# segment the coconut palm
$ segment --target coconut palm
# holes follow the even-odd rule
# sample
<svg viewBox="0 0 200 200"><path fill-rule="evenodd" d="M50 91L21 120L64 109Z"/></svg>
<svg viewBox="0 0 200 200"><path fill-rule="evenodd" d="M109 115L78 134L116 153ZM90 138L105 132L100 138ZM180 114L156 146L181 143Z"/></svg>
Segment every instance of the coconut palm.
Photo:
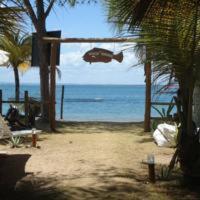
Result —
<svg viewBox="0 0 200 200"><path fill-rule="evenodd" d="M56 5L73 7L77 4L86 2L86 3L94 1L95 3L95 0L43 0L11 0L12 3L17 6L21 8L28 16L33 24L34 27L37 34L37 40L39 60L40 80L40 88L42 104L42 119L49 121L49 104L43 102L49 102L49 68L47 60L47 48L47 44L43 42L43 37L47 36L47 28L46 30L47 23L47 19L49 15L53 10L53 9Z"/></svg>
<svg viewBox="0 0 200 200"><path fill-rule="evenodd" d="M21 9L20 9L17 7L11 7L7 5L5 0L0 0L0 34L5 34L3 33L11 32L16 29L19 28L20 23L22 20L22 15Z"/></svg>
<svg viewBox="0 0 200 200"><path fill-rule="evenodd" d="M19 71L17 71L21 68L23 70L29 66L29 62L31 54L31 39L30 35L22 33L19 31L15 32L14 32L1 36L0 39L0 49L1 49L9 53L9 66L13 67L15 82L15 96L16 100L19 100L20 92L20 88Z"/></svg>
<svg viewBox="0 0 200 200"><path fill-rule="evenodd" d="M199 151L200 146L194 133L194 128L192 120L192 112L193 94L195 83L198 78L200 61L199 57L200 51L200 22L200 5L199 1L179 0L175 1L171 0L162 1L156 0L149 1L141 0L137 1L133 0L109 0L107 3L109 11L109 20L115 22L122 32L127 32L132 35L135 30L139 36L138 41L139 46L145 45L151 54L151 59L153 62L153 69L156 75L156 79L167 75L170 77L174 76L178 80L179 86L177 105L181 126L179 133L179 137L178 154L182 169L185 175L191 177L196 176L200 177L199 163L200 159Z"/></svg>

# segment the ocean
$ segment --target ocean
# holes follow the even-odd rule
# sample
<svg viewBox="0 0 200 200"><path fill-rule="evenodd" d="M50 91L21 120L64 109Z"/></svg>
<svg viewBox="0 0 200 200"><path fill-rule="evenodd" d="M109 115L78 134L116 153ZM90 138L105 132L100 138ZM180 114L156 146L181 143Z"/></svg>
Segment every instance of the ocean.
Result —
<svg viewBox="0 0 200 200"><path fill-rule="evenodd" d="M69 121L100 121L123 122L135 122L144 120L145 102L145 85L65 85L64 106L64 111L63 116L64 120ZM40 92L39 85L34 85L22 84L21 89L20 95L23 99L24 91L28 90L30 96L38 98L40 97ZM0 84L0 88L3 92L3 101L14 97L14 84ZM58 85L56 89L56 116L58 120L60 117L60 113L61 91L62 86ZM160 94L158 95L152 94L153 101L158 100L156 101L169 102L173 96L170 94ZM5 114L8 108L8 105L3 105L3 113ZM159 114L152 108L152 116L159 116Z"/></svg>

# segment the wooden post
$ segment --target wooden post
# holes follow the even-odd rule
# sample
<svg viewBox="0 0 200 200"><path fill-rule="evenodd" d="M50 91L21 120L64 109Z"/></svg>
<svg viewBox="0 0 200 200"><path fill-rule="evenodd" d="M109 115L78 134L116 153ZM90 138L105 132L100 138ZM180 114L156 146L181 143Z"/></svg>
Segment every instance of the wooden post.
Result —
<svg viewBox="0 0 200 200"><path fill-rule="evenodd" d="M155 176L155 156L152 154L148 154L147 157L148 171L149 176L149 180L151 183L155 183L155 179L156 181Z"/></svg>
<svg viewBox="0 0 200 200"><path fill-rule="evenodd" d="M148 164L149 176L149 180L151 183L155 183L155 164L153 163L149 164L151 163Z"/></svg>
<svg viewBox="0 0 200 200"><path fill-rule="evenodd" d="M37 145L37 133L36 135L34 128L32 131L32 147L35 147L36 149Z"/></svg>
<svg viewBox="0 0 200 200"><path fill-rule="evenodd" d="M61 98L61 102L60 115L60 119L63 119L63 108L64 94L65 87L66 86L62 85L62 89Z"/></svg>
<svg viewBox="0 0 200 200"><path fill-rule="evenodd" d="M145 105L145 114L144 127L144 131L146 132L150 132L151 130L151 62L149 61L148 60L145 64L144 69L145 67L145 71L146 81L145 79L146 84L146 88Z"/></svg>
<svg viewBox="0 0 200 200"><path fill-rule="evenodd" d="M2 90L0 90L0 113L2 116Z"/></svg>
<svg viewBox="0 0 200 200"><path fill-rule="evenodd" d="M56 100L55 102L56 95L56 91L55 93L56 87L56 60L57 48L57 44L53 42L51 44L51 50L50 67L50 107L49 105L50 110L48 111L50 111L49 115L50 119L50 127L52 131L55 131L56 127L56 113L55 106Z"/></svg>
<svg viewBox="0 0 200 200"><path fill-rule="evenodd" d="M25 101L24 105L25 119L25 125L28 126L29 120L28 118L29 114L29 98L28 91L25 91L24 94L24 103Z"/></svg>

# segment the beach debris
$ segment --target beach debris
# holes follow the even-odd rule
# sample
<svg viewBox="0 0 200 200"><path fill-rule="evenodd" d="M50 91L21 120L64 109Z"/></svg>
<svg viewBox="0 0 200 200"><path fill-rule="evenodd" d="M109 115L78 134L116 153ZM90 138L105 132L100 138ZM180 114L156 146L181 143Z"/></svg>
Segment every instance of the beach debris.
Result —
<svg viewBox="0 0 200 200"><path fill-rule="evenodd" d="M115 54L111 51L105 49L99 48L94 48L90 50L84 54L83 59L85 61L91 63L89 64L96 62L102 62L107 63L112 61L112 59L114 59L119 62L121 63L123 60L123 53L121 52L117 54Z"/></svg>
<svg viewBox="0 0 200 200"><path fill-rule="evenodd" d="M164 123L163 124L159 124L153 134L153 137L156 143L159 147L172 147L176 146L176 140L178 132L178 130L177 126Z"/></svg>

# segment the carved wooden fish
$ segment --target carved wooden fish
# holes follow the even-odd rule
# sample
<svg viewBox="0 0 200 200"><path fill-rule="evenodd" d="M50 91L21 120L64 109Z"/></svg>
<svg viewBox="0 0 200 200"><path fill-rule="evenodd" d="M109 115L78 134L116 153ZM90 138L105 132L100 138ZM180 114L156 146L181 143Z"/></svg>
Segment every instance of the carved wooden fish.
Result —
<svg viewBox="0 0 200 200"><path fill-rule="evenodd" d="M92 48L94 49L90 50L84 54L83 59L85 61L90 63L90 64L94 62L102 62L106 63L111 62L112 59L114 59L121 63L123 60L123 54L121 51L119 54L115 54L111 51L105 49L99 48Z"/></svg>

